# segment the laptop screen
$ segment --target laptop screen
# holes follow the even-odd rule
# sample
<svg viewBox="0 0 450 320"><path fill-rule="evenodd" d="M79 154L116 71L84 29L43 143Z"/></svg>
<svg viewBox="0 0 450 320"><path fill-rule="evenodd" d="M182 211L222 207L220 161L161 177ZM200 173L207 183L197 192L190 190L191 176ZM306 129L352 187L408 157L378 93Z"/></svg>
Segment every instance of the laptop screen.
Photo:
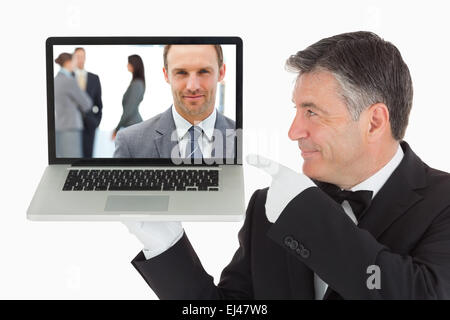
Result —
<svg viewBox="0 0 450 320"><path fill-rule="evenodd" d="M47 66L49 138L49 163L90 163L108 164L125 163L196 164L228 164L241 163L240 154L242 139L242 41L236 37L127 38L123 37L95 38L48 38L47 43Z"/></svg>

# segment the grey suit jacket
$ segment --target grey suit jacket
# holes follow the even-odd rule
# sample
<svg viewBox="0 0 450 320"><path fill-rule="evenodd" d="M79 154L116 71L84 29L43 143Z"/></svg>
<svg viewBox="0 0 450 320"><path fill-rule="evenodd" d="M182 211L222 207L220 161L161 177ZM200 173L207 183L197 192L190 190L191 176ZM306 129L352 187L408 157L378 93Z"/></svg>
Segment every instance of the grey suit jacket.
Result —
<svg viewBox="0 0 450 320"><path fill-rule="evenodd" d="M92 100L85 92L80 89L75 79L76 78L71 78L60 72L59 72L54 80L55 110L55 131L75 130L79 130L83 129L82 113L88 112L92 106Z"/></svg>
<svg viewBox="0 0 450 320"><path fill-rule="evenodd" d="M122 104L123 106L123 112L120 120L116 128L116 132L122 127L127 127L137 123L142 122L142 118L140 114L138 109L141 102L143 98L145 91L145 85L143 81L138 79L132 81L123 96Z"/></svg>
<svg viewBox="0 0 450 320"><path fill-rule="evenodd" d="M114 157L119 158L165 158L180 157L177 140L176 128L174 122L171 107L168 110L150 119L135 125L126 128L119 131L116 137ZM235 122L218 112L215 125L216 130L221 133L222 137L223 152L224 158L234 158L234 152L235 146L234 142ZM172 140L172 132L174 135ZM215 139L217 141L222 139Z"/></svg>

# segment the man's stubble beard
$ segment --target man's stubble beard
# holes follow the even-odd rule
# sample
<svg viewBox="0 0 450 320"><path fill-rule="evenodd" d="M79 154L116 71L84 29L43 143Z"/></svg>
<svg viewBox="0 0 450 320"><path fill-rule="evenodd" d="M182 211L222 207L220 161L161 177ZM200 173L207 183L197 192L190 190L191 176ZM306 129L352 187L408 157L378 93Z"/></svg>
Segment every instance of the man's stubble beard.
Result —
<svg viewBox="0 0 450 320"><path fill-rule="evenodd" d="M173 96L176 97L175 101L174 101L178 107L182 109L184 113L188 114L190 116L197 116L205 112L211 108L212 107L214 107L215 100L216 88L209 96L209 100L207 94L205 94L205 101L199 110L190 110L184 103L182 97L174 92L173 91Z"/></svg>

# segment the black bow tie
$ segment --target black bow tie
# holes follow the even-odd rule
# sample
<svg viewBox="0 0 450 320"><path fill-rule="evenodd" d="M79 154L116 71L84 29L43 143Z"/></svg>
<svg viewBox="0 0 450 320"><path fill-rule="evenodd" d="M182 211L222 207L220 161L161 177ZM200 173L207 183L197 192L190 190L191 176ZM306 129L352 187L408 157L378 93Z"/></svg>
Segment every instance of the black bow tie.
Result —
<svg viewBox="0 0 450 320"><path fill-rule="evenodd" d="M327 183L321 182L315 182L319 187L333 199L341 205L344 200L348 201L357 220L360 221L364 213L366 208L370 205L372 198L373 192L366 190L352 191L342 190L335 185Z"/></svg>

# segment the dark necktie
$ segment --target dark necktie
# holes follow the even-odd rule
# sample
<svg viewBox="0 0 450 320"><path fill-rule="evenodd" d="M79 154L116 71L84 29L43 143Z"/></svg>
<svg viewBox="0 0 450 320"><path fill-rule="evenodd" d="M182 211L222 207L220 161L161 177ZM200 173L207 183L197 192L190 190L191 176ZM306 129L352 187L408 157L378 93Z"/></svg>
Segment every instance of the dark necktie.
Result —
<svg viewBox="0 0 450 320"><path fill-rule="evenodd" d="M188 131L190 135L190 150L188 150L188 158L202 158L203 156L199 146L198 140L202 137L203 130L199 127L197 126L191 126Z"/></svg>
<svg viewBox="0 0 450 320"><path fill-rule="evenodd" d="M335 185L327 183L321 182L317 183L320 188L339 204L341 204L344 200L348 201L357 220L360 221L366 209L370 204L372 197L373 191L364 190L354 191L342 190Z"/></svg>

